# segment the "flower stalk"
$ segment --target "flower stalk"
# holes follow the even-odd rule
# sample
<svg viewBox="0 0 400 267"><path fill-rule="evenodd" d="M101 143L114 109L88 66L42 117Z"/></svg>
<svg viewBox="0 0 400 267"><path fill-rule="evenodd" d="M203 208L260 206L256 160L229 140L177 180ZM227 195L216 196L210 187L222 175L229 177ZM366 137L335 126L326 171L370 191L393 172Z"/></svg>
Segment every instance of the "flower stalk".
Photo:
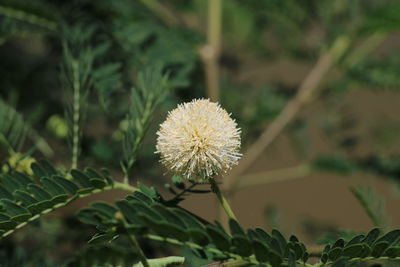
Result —
<svg viewBox="0 0 400 267"><path fill-rule="evenodd" d="M234 213L225 197L223 195L219 188L218 184L216 183L215 179L211 178L212 179L209 179L212 191L216 194L218 200L226 213L230 219L233 219L237 221L237 219Z"/></svg>

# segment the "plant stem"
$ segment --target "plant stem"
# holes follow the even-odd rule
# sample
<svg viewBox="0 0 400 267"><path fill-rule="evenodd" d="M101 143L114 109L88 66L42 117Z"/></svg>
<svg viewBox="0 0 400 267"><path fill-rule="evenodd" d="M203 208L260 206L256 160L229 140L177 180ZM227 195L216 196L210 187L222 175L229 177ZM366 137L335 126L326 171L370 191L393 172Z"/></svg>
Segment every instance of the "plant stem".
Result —
<svg viewBox="0 0 400 267"><path fill-rule="evenodd" d="M175 26L179 24L179 23L182 24L182 20L181 17L176 14L178 12L172 12L162 1L154 0L141 0L142 4L144 5L151 11L166 24L169 26Z"/></svg>
<svg viewBox="0 0 400 267"><path fill-rule="evenodd" d="M200 54L204 62L205 74L206 74L207 94L209 98L213 101L218 101L219 97L219 65L218 63L220 55L221 39L222 10L222 0L208 0L208 19L207 40L207 44L203 46L200 50Z"/></svg>
<svg viewBox="0 0 400 267"><path fill-rule="evenodd" d="M237 221L237 219L232 210L229 204L221 192L216 181L212 178L209 179L211 187L213 191L216 195L218 199L218 200L228 216L230 216L228 217Z"/></svg>
<svg viewBox="0 0 400 267"><path fill-rule="evenodd" d="M127 171L124 175L123 180L123 184L129 185L129 181L128 174Z"/></svg>
<svg viewBox="0 0 400 267"><path fill-rule="evenodd" d="M1 133L0 134L0 145L6 147L9 152L9 154L12 154L17 153L15 151L9 142L8 142L6 137Z"/></svg>
<svg viewBox="0 0 400 267"><path fill-rule="evenodd" d="M80 109L80 89L79 68L79 64L77 61L73 61L72 63L73 79L73 114L72 137L72 164L71 169L76 169L77 168L77 164L79 151L79 131Z"/></svg>
<svg viewBox="0 0 400 267"><path fill-rule="evenodd" d="M134 252L138 254L140 260L143 265L143 267L150 267L150 265L148 262L146 257L137 240L135 236L130 234L127 230L125 233L130 243L133 248ZM121 212L120 216L118 216L117 220L118 220L123 224L125 229L128 229L128 224L125 219Z"/></svg>
<svg viewBox="0 0 400 267"><path fill-rule="evenodd" d="M138 255L140 259L140 260L144 267L150 267L150 264L149 264L145 255L143 251L137 241L134 235L127 234L128 239L130 242L135 251Z"/></svg>
<svg viewBox="0 0 400 267"><path fill-rule="evenodd" d="M233 192L237 189L241 188L254 186L267 184L271 183L291 180L301 178L306 176L311 173L311 166L308 164L301 164L301 165L294 167L287 168L275 170L265 171L253 174L242 176L233 183L231 188Z"/></svg>
<svg viewBox="0 0 400 267"><path fill-rule="evenodd" d="M231 260L233 261L219 262L213 262L209 264L202 266L203 267L233 267L246 266L250 263L249 262L242 260Z"/></svg>
<svg viewBox="0 0 400 267"><path fill-rule="evenodd" d="M35 14L25 12L25 11L12 8L4 6L0 6L0 15L23 21L41 27L54 31L57 30L58 25L55 22L43 17L38 16Z"/></svg>
<svg viewBox="0 0 400 267"><path fill-rule="evenodd" d="M337 38L334 42L332 46L327 52L320 56L317 62L303 81L300 86L295 97L289 101L289 102L277 117L268 126L261 135L247 150L240 161L240 164L233 168L227 177L225 177L226 183L224 184L224 188L228 193L229 197L233 192L232 185L236 184L242 173L248 169L251 165L279 135L292 120L302 108L302 106L312 99L313 95L320 85L324 77L332 68L337 61L347 50L351 43L350 39L346 34ZM226 225L226 221L222 221L222 225Z"/></svg>
<svg viewBox="0 0 400 267"><path fill-rule="evenodd" d="M287 105L273 122L266 128L262 134L250 147L244 155L237 167L232 170L227 181L232 180L233 181L249 167L275 139L296 115L300 111L301 107L311 99L313 94L323 80L323 78L334 65L338 59L346 52L350 44L350 40L347 36L343 36L336 39L330 50L319 58L319 60L299 87L297 94Z"/></svg>
<svg viewBox="0 0 400 267"><path fill-rule="evenodd" d="M128 184L118 182L114 182L114 186L113 184L112 189L119 189L121 190L133 192L138 190L139 189L135 187Z"/></svg>
<svg viewBox="0 0 400 267"><path fill-rule="evenodd" d="M365 58L365 56L369 54L369 53L380 45L387 37L387 33L383 33L379 32L371 35L366 38L357 48L353 50L354 51L347 56L346 56L345 60L343 64L346 68L350 68L353 67Z"/></svg>
<svg viewBox="0 0 400 267"><path fill-rule="evenodd" d="M224 257L228 256L232 259L237 260L243 260L243 257L236 254L231 253L227 252L224 252L216 248L211 247L207 246L204 247L192 242L182 242L178 240L172 238L168 238L162 237L152 234L145 234L147 235L143 235L143 237L153 240L157 241L166 242L170 244L198 249L202 250L207 251L214 254L223 256ZM249 258L245 260L249 263L256 264L261 264L253 257L249 257Z"/></svg>

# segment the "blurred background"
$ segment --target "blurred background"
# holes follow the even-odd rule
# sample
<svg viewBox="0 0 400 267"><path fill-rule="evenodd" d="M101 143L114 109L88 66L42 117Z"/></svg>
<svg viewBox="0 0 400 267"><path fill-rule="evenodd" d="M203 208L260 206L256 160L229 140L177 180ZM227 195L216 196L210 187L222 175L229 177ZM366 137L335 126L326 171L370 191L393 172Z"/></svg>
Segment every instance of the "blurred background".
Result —
<svg viewBox="0 0 400 267"><path fill-rule="evenodd" d="M118 180L123 176L120 165L123 153L121 143L126 124L131 87L136 85L135 73L148 64L156 64L169 74L169 91L155 112L132 172L131 181L154 185L167 195L164 185L172 178L161 165L155 151L156 131L168 112L179 104L197 98L209 98L220 103L235 119L242 130L242 161L222 181L224 190L241 223L247 227L278 228L288 235L294 233L308 244L320 243L340 233L363 232L375 226L391 228L400 227L398 208L400 201L400 152L399 148L400 120L400 2L395 0L284 0L196 0L190 1L124 0L22 1L0 0L0 88L1 104L10 106L20 113L31 130L19 150L37 159L46 158L64 170L70 167L71 153L68 144L68 124L63 108L69 100L65 71L69 59L65 49L77 57L89 48L96 52L94 57L86 60L92 80L87 86L79 167L107 167ZM114 191L78 201L45 217L40 223L36 222L2 242L0 254L6 255L12 251L18 260L28 255L42 259L44 254L51 262L60 262L71 255L77 244L82 247L94 231L90 228L82 235L82 225L72 217L75 210L98 198L111 201L123 198L126 193ZM224 219L215 199L208 194L192 194L183 203L183 207L209 220ZM7 148L3 145L0 155L2 164L11 160ZM21 249L14 245L17 241L22 243ZM158 249L149 247L155 254Z"/></svg>

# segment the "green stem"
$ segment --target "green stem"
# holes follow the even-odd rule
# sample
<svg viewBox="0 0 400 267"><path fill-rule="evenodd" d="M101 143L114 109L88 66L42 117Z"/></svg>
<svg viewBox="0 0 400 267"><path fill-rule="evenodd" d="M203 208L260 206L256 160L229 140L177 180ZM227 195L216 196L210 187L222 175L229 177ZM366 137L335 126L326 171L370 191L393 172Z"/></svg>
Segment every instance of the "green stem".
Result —
<svg viewBox="0 0 400 267"><path fill-rule="evenodd" d="M364 258L353 258L348 261L351 262L358 262L372 260L385 260L396 261L400 260L400 257L376 257L378 258L372 257L366 257Z"/></svg>
<svg viewBox="0 0 400 267"><path fill-rule="evenodd" d="M178 16L177 18L177 14L174 14L171 10L164 6L162 2L157 0L141 0L142 4L144 5L165 23L169 26L175 26L180 22Z"/></svg>
<svg viewBox="0 0 400 267"><path fill-rule="evenodd" d="M9 154L13 154L16 153L16 152L8 141L6 137L1 133L0 134L0 145L6 147L9 152Z"/></svg>
<svg viewBox="0 0 400 267"><path fill-rule="evenodd" d="M243 260L232 260L234 261L230 261L222 263L219 265L217 266L226 267L234 267L247 266L248 264L248 262Z"/></svg>
<svg viewBox="0 0 400 267"><path fill-rule="evenodd" d="M215 50L219 50L220 48L221 43L222 13L222 0L209 0L208 3L208 29L207 36L209 44L213 46Z"/></svg>
<svg viewBox="0 0 400 267"><path fill-rule="evenodd" d="M171 238L166 238L151 234L146 234L148 235L143 235L143 237L153 240L157 241L166 242L170 244L197 249L203 250L218 255L225 257L228 256L232 259L237 260L244 260L248 262L248 263L257 264L255 265L260 264L254 257L250 257L246 259L243 259L243 257L232 253L226 252L224 252L216 248L205 246L207 247L204 247L192 242L182 242L178 240ZM271 265L266 265L269 266Z"/></svg>
<svg viewBox="0 0 400 267"><path fill-rule="evenodd" d="M148 262L146 257L137 240L135 236L130 234L127 230L126 233L125 231L126 235L130 243L133 248L134 252L138 254L141 264L142 262L143 267L150 267L150 265ZM119 215L117 220L118 220L123 224L125 229L128 229L128 224L126 220L122 214L121 215L120 217Z"/></svg>
<svg viewBox="0 0 400 267"><path fill-rule="evenodd" d="M211 187L213 191L216 195L219 201L229 218L233 219L237 221L237 219L229 204L221 192L216 181L212 178L209 179L209 180Z"/></svg>
<svg viewBox="0 0 400 267"><path fill-rule="evenodd" d="M118 182L114 182L113 186L111 186L111 189L118 189L126 191L133 192L138 191L138 188L135 187L128 184L126 184Z"/></svg>
<svg viewBox="0 0 400 267"><path fill-rule="evenodd" d="M137 241L134 235L127 234L128 239L130 242L135 251L138 255L140 259L140 260L144 267L150 267L150 264L149 264L145 255L143 251Z"/></svg>
<svg viewBox="0 0 400 267"><path fill-rule="evenodd" d="M123 184L124 184L129 186L129 179L128 174L126 171L123 178Z"/></svg>
<svg viewBox="0 0 400 267"><path fill-rule="evenodd" d="M345 67L347 68L351 68L353 67L361 61L375 49L387 38L388 34L379 32L380 33L375 33L365 39L363 43L354 49L353 50L346 58L344 62Z"/></svg>
<svg viewBox="0 0 400 267"><path fill-rule="evenodd" d="M232 185L231 190L235 191L242 188L247 187L262 185L278 182L286 181L305 177L311 174L312 169L310 164L302 164L295 167L286 168L282 169L265 171L258 173L241 176L239 180L238 178Z"/></svg>
<svg viewBox="0 0 400 267"><path fill-rule="evenodd" d="M248 257L244 257L239 255L224 251L222 251L216 248L208 246L201 246L195 243L189 241L187 242L183 242L173 238L162 237L157 235L151 234L146 234L142 237L149 239L157 241L164 242L174 245L184 247L188 247L199 250L207 251L213 254L221 256L225 258L228 256L233 261L224 262L222 266L228 266L232 267L241 266L245 264L251 264L260 266L273 267L269 264L264 262L260 262L256 259L254 255ZM302 266L309 267L314 267L319 266L317 267L323 266L319 264L319 263L315 265L301 262L297 262L297 264Z"/></svg>
<svg viewBox="0 0 400 267"><path fill-rule="evenodd" d="M375 261L399 261L400 259L400 257L391 257L384 256L380 257L374 257L356 258L352 258L348 260L349 264L351 261L352 263L356 262ZM317 267L330 266L334 264L335 263L331 261L327 261L329 262L323 263L320 262L313 265L308 265L311 267Z"/></svg>
<svg viewBox="0 0 400 267"><path fill-rule="evenodd" d="M43 17L38 16L34 14L27 13L27 12L8 7L4 6L0 6L0 15L4 15L4 16L23 21L42 27L46 28L49 30L55 31L57 29L57 25L55 22Z"/></svg>
<svg viewBox="0 0 400 267"><path fill-rule="evenodd" d="M218 101L219 97L220 84L219 77L220 70L218 62L220 56L221 44L222 13L222 0L208 0L208 19L207 40L207 44L199 51L204 61L205 73L206 73L207 93L208 97L213 101Z"/></svg>
<svg viewBox="0 0 400 267"><path fill-rule="evenodd" d="M79 151L79 131L80 109L80 91L79 68L79 63L75 61L74 60L72 64L73 78L73 114L72 137L72 169L76 169L77 168L77 164Z"/></svg>
<svg viewBox="0 0 400 267"><path fill-rule="evenodd" d="M129 176L133 167L133 166L136 161L136 157L145 135L149 126L149 123L151 118L154 111L152 107L151 101L147 99L145 103L145 106L143 114L141 115L142 119L140 121L140 131L136 134L136 138L133 145L130 150L131 150L130 153L129 158L126 164L122 167L124 174L123 183L128 184L129 184ZM133 130L132 129L128 128L128 132ZM132 120L132 117L129 117L129 120ZM125 138L127 138L127 134L126 132ZM132 122L133 125L136 122Z"/></svg>

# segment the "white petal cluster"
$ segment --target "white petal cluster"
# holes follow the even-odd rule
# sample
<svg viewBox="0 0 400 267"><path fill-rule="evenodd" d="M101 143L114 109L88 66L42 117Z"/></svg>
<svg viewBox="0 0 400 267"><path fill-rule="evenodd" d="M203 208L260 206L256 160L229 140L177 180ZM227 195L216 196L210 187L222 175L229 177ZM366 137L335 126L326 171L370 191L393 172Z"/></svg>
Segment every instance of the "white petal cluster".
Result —
<svg viewBox="0 0 400 267"><path fill-rule="evenodd" d="M158 136L156 148L161 157L161 162L170 170L175 173L180 174L187 178L197 180L211 178L217 175L224 173L238 163L241 156L239 152L241 142L240 139L240 129L237 128L237 124L230 116L219 104L211 102L207 99L197 99L180 105L169 113L167 119L160 125L160 129L157 133Z"/></svg>

